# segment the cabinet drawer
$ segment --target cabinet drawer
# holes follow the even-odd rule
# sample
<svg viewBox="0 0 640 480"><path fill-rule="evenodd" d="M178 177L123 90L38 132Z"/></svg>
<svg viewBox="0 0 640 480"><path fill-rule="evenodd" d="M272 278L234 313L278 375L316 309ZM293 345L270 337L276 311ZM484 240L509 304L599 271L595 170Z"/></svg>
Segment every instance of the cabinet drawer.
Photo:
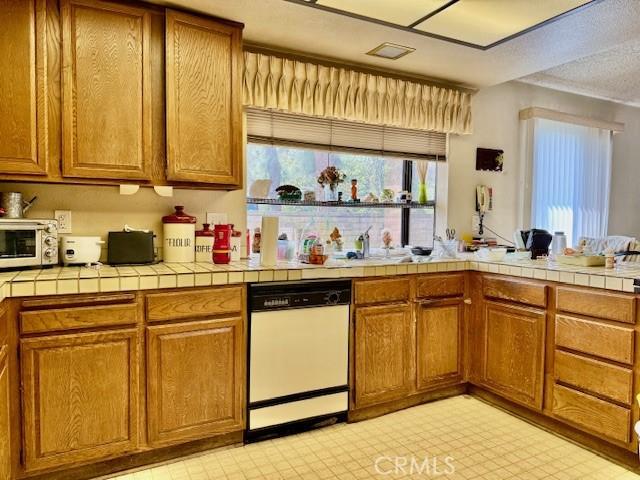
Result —
<svg viewBox="0 0 640 480"><path fill-rule="evenodd" d="M125 305L113 305L93 306L26 311L20 313L20 330L22 334L27 334L98 327L135 324L137 320L137 304L127 304Z"/></svg>
<svg viewBox="0 0 640 480"><path fill-rule="evenodd" d="M583 393L558 385L554 385L552 412L556 417L566 420L576 425L611 439L624 443L628 443L630 439L631 419L631 413L629 409L615 405L587 394Z"/></svg>
<svg viewBox="0 0 640 480"><path fill-rule="evenodd" d="M631 405L632 399L633 371L629 369L604 362L562 351L555 351L554 379L559 382L579 388L621 403Z"/></svg>
<svg viewBox="0 0 640 480"><path fill-rule="evenodd" d="M555 342L558 346L631 365L633 361L634 349L634 331L630 328L606 324L563 315L556 315L555 328Z"/></svg>
<svg viewBox="0 0 640 480"><path fill-rule="evenodd" d="M546 307L546 286L542 284L531 282L517 280L495 276L485 276L483 279L483 293L485 297L500 299L540 307Z"/></svg>
<svg viewBox="0 0 640 480"><path fill-rule="evenodd" d="M630 295L618 294L611 292L604 292L592 289L585 289L566 287L558 287L556 299L557 310L628 323L635 324L636 312L636 306L635 297Z"/></svg>
<svg viewBox="0 0 640 480"><path fill-rule="evenodd" d="M410 280L407 278L382 278L384 279L364 280L355 281L355 292L354 296L356 304L368 304L409 301L410 295Z"/></svg>
<svg viewBox="0 0 640 480"><path fill-rule="evenodd" d="M243 292L242 287L222 287L185 292L171 292L148 295L146 299L147 315L147 320L151 322L167 320L237 313L243 312Z"/></svg>
<svg viewBox="0 0 640 480"><path fill-rule="evenodd" d="M465 285L464 278L464 274L460 273L454 274L439 274L419 276L417 280L417 297L423 298L461 296L464 295Z"/></svg>

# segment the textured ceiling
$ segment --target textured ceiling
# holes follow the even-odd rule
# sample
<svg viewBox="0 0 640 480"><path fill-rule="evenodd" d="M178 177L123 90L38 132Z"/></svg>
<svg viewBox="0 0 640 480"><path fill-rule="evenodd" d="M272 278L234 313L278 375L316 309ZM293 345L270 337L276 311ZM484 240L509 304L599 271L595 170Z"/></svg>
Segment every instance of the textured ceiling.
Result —
<svg viewBox="0 0 640 480"><path fill-rule="evenodd" d="M611 49L598 53L524 77L521 81L555 89L567 91L633 105L640 106L640 39L634 39Z"/></svg>
<svg viewBox="0 0 640 480"><path fill-rule="evenodd" d="M328 58L346 62L423 76L459 85L477 88L512 80L606 50L611 49L631 39L640 39L640 0L603 0L502 44L484 51L365 21L280 0L154 0L158 4L181 7L245 23L244 38L246 42ZM365 55L384 41L414 47L416 51L398 60L386 60Z"/></svg>

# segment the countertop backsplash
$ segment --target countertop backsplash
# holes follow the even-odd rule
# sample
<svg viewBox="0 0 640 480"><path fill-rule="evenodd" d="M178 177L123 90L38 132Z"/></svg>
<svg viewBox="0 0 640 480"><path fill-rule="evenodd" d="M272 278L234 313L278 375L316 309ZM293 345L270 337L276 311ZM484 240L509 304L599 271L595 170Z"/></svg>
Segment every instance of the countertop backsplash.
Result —
<svg viewBox="0 0 640 480"><path fill-rule="evenodd" d="M156 235L155 244L161 259L162 233L162 216L172 213L175 205L183 205L186 212L197 217L196 229L201 228L201 224L205 222L207 212L227 213L229 222L235 224L237 230L244 231L246 227L246 217L245 190L229 191L178 189L174 188L172 197L160 197L151 187L142 187L133 195L121 195L117 186L66 185L25 183L6 183L1 186L0 191L17 191L23 193L24 198L30 199L37 194L38 200L28 212L27 218L53 218L55 210L72 210L72 233L66 235L98 235L106 241L107 232L121 230L126 223L134 228L149 229ZM106 259L106 243L102 251L101 261Z"/></svg>

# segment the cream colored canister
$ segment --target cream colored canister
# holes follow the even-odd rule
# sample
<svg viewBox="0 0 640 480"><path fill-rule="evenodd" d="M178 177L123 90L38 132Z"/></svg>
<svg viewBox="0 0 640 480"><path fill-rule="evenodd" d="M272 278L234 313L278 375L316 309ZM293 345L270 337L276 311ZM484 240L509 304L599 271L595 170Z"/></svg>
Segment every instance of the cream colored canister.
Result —
<svg viewBox="0 0 640 480"><path fill-rule="evenodd" d="M175 213L162 217L164 238L163 247L163 260L167 263L190 263L195 261L195 229L196 217L186 214L183 206L175 206Z"/></svg>

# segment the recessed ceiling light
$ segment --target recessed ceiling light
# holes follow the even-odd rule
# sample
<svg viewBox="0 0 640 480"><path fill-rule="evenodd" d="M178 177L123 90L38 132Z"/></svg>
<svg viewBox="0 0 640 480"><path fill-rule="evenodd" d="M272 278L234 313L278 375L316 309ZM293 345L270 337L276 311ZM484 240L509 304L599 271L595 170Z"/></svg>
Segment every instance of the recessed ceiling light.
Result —
<svg viewBox="0 0 640 480"><path fill-rule="evenodd" d="M395 60L415 51L415 48L400 45L386 42L367 52L367 55L375 56L387 59Z"/></svg>

